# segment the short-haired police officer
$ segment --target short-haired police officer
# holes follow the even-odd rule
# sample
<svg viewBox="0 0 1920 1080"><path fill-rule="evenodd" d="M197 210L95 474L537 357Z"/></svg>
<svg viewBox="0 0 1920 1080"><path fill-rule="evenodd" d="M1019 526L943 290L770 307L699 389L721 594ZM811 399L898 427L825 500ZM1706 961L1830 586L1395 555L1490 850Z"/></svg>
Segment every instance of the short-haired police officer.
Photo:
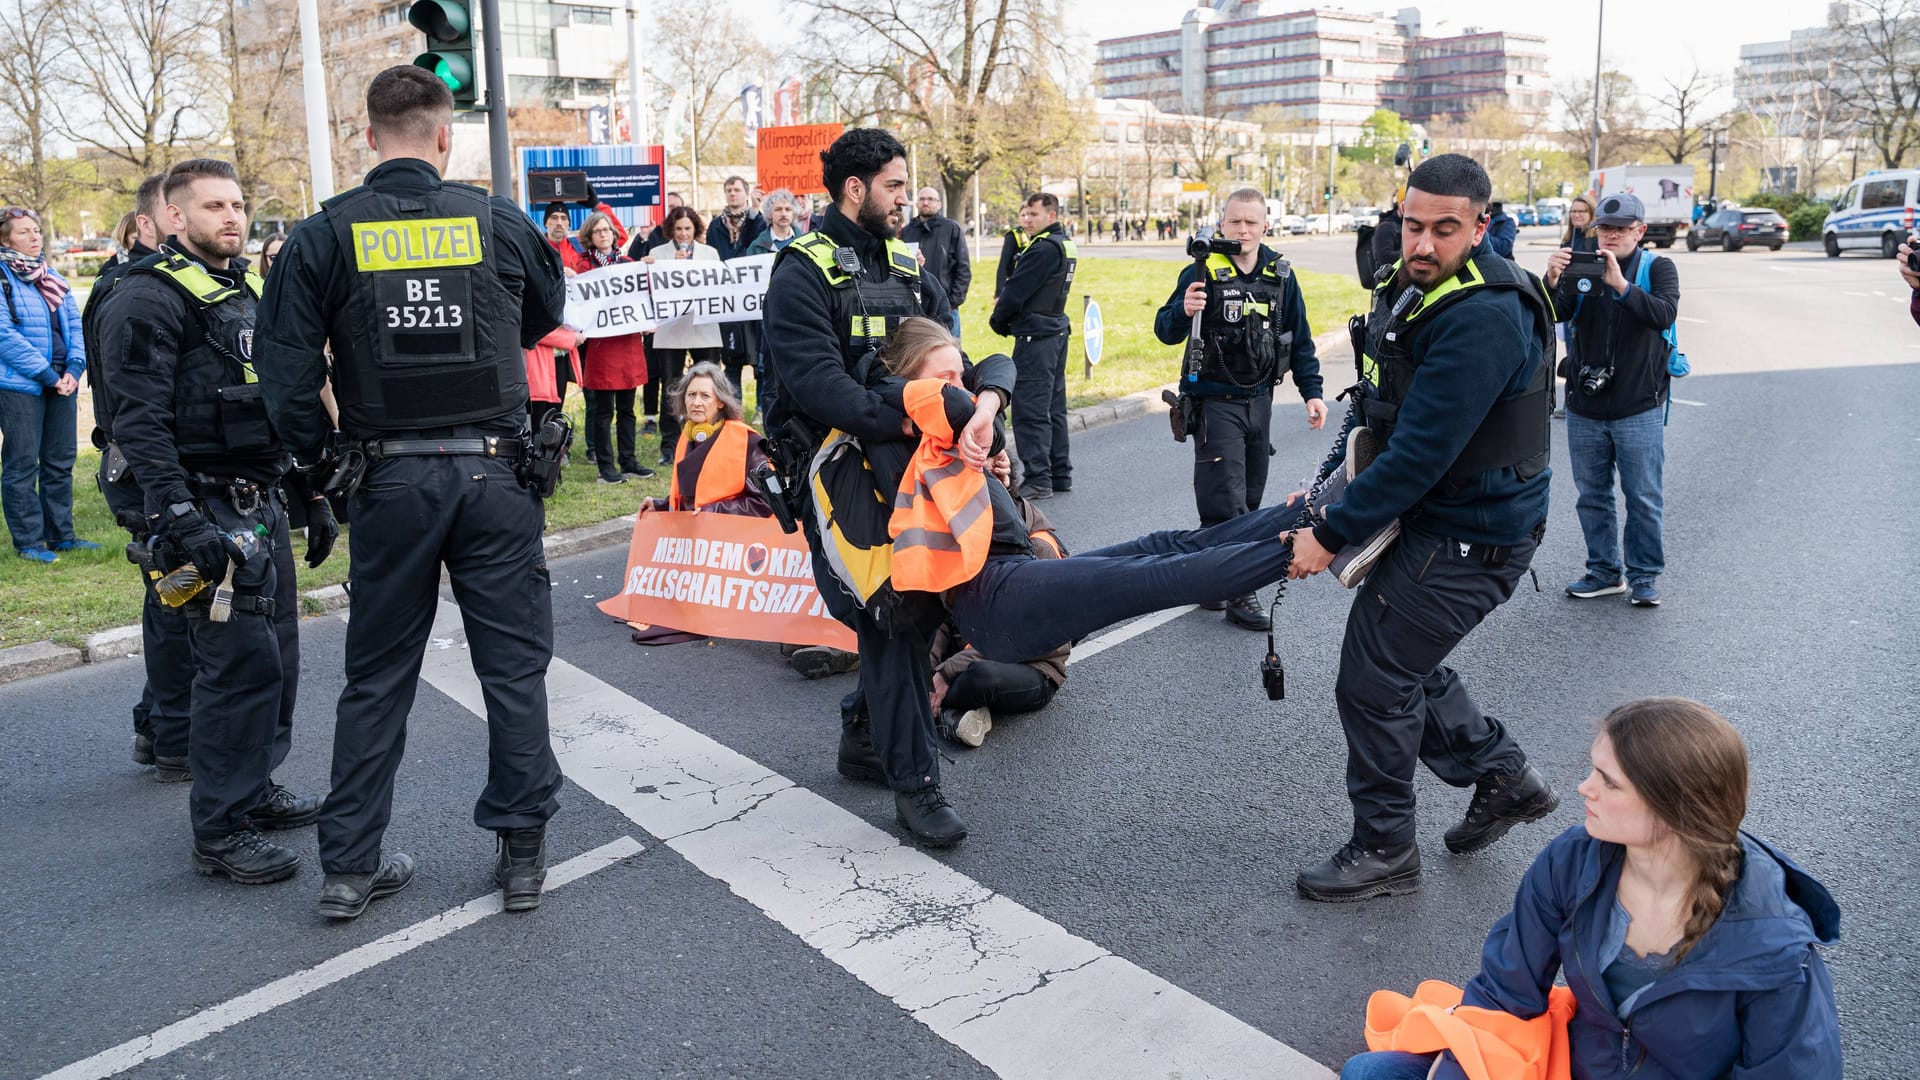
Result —
<svg viewBox="0 0 1920 1080"><path fill-rule="evenodd" d="M1195 400L1194 489L1201 528L1210 527L1261 508L1268 474L1273 389L1288 370L1305 404L1308 427L1321 429L1327 414L1317 357L1303 299L1287 262L1261 242L1268 228L1266 201L1259 191L1245 187L1232 193L1224 206L1220 236L1241 243L1240 255L1212 252L1205 261L1205 281L1191 263L1181 274L1173 293L1157 314L1154 331L1163 344L1176 345L1189 339L1194 315L1200 315L1205 357L1196 369L1182 367L1180 394ZM1250 630L1270 630L1270 619L1253 594L1209 607L1225 610L1227 619Z"/></svg>
<svg viewBox="0 0 1920 1080"><path fill-rule="evenodd" d="M1077 248L1059 220L1059 201L1052 193L1040 192L1026 198L1024 221L1033 224L1031 236L997 295L988 323L995 334L1015 337L1012 356L1017 373L1012 418L1018 456L1022 467L1019 494L1028 499L1043 499L1071 489L1070 443L1065 391L1066 363L1071 324L1064 311L1077 268Z"/></svg>
<svg viewBox="0 0 1920 1080"><path fill-rule="evenodd" d="M269 777L289 753L299 666L296 586L286 513L278 488L292 461L268 421L255 375L255 307L262 283L240 256L246 232L245 202L232 164L210 158L175 164L163 182L165 244L129 270L102 308L100 346L119 405L112 418L112 437L138 479L162 571L191 564L210 586L183 605L193 670L186 732L157 731L156 754L173 761L175 738L185 736L196 870L251 885L281 880L298 871L299 854L265 839L260 830L310 825L321 807L318 797L296 798ZM308 564L324 561L338 532L323 500L312 508L308 536Z"/></svg>
<svg viewBox="0 0 1920 1080"><path fill-rule="evenodd" d="M442 565L451 578L487 707L490 774L473 813L477 825L498 834L496 877L510 912L537 908L545 873L544 836L563 779L549 741L545 675L553 652L550 590L542 543L544 503L520 478L528 395L523 352L560 323L564 310L563 272L557 256L527 216L506 199L441 179L451 144L451 97L444 83L422 68L401 65L379 73L368 88L369 142L381 160L361 186L330 199L291 235L269 281L261 312L262 349L274 357L261 373L273 422L302 460L319 453L330 431L318 396L327 374L323 349L330 346L347 463L364 454L366 475L350 498L354 613L346 641L346 685L338 705L331 792L319 821L323 916L353 919L374 899L403 889L414 871L410 857L382 852L408 716L435 613Z"/></svg>

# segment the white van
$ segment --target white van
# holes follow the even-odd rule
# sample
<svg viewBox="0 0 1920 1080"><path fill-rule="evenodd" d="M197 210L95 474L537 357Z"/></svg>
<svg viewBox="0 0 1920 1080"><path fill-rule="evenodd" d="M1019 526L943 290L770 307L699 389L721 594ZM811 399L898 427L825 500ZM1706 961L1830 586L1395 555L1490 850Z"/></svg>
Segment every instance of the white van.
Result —
<svg viewBox="0 0 1920 1080"><path fill-rule="evenodd" d="M1916 217L1920 215L1920 168L1873 172L1854 181L1827 216L1822 227L1824 249L1829 257L1836 257L1845 249L1876 249L1883 258L1895 258L1897 246L1916 228Z"/></svg>

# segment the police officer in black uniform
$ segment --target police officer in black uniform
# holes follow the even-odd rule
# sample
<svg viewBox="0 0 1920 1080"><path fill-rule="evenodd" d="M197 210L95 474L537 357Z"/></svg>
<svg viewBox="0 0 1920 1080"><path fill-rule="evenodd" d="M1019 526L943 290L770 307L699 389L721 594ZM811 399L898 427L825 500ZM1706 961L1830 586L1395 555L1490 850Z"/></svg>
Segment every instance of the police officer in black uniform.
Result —
<svg viewBox="0 0 1920 1080"><path fill-rule="evenodd" d="M277 485L292 463L266 416L254 372L254 315L261 282L241 257L246 229L244 201L232 164L197 158L172 167L162 187L170 236L161 250L132 267L102 308L101 351L118 402L112 417L113 437L139 481L158 567L168 572L190 564L209 587L183 605L193 668L186 762L192 778L193 863L198 871L253 885L281 880L297 872L300 855L265 838L260 830L298 827L315 821L321 800L296 797L270 779L289 751L299 668L296 585L286 514ZM325 560L336 534L322 502L308 537L308 564Z"/></svg>
<svg viewBox="0 0 1920 1080"><path fill-rule="evenodd" d="M274 268L261 311L263 379L273 421L303 461L320 453L330 431L318 396L327 374L324 350L330 344L343 443L340 473L346 481L366 463L349 499L354 609L346 644L346 686L339 703L330 794L320 819L321 914L346 920L409 883L413 860L381 850L422 658L434 622L442 566L451 578L488 708L489 777L474 812L476 824L497 834L496 878L510 912L537 908L545 873L545 824L555 811L562 777L549 741L545 675L553 651L550 588L542 543L545 507L523 479L528 445L524 349L558 326L564 311L563 271L554 251L519 208L478 188L441 180L451 143L452 97L443 82L417 66L381 71L368 88L369 142L381 159L361 186L330 199L292 234Z"/></svg>
<svg viewBox="0 0 1920 1080"><path fill-rule="evenodd" d="M155 779L160 782L181 782L190 778L186 760L191 687L194 670L188 629L183 612L159 601L150 577L143 572L142 657L146 675L140 699L133 708L134 744L132 758L136 764L155 766ZM93 443L102 453L97 483L113 517L131 535L130 560L150 560L144 493L111 433L116 402L105 363L92 363L87 368L95 420ZM135 237L130 249L98 275L83 311L83 335L88 357L99 357L106 299L137 263L155 254L160 244L163 173L151 175L138 186L135 196Z"/></svg>
<svg viewBox="0 0 1920 1080"><path fill-rule="evenodd" d="M1199 267L1188 265L1156 319L1155 334L1165 345L1179 345L1190 337L1194 315L1200 315L1204 351L1197 365L1190 361L1181 372L1180 393L1192 401L1181 405L1193 415L1194 489L1202 529L1261 508L1272 450L1270 438L1273 390L1288 370L1305 404L1309 428L1323 428L1327 412L1319 367L1302 295L1287 263L1262 243L1267 227L1266 201L1259 191L1245 187L1230 195L1224 209L1220 236L1241 245L1241 254L1209 253L1203 280ZM1205 606L1226 612L1226 619L1250 630L1270 630L1272 621L1253 593L1231 601Z"/></svg>
<svg viewBox="0 0 1920 1080"><path fill-rule="evenodd" d="M1067 353L1071 324L1065 312L1077 265L1077 249L1059 220L1059 203L1054 195L1042 192L1027 197L1025 217L1033 226L1031 237L997 296L988 324L995 334L1016 338L1012 354L1018 372L1012 426L1023 474L1017 494L1037 501L1072 489L1065 383Z"/></svg>
<svg viewBox="0 0 1920 1080"><path fill-rule="evenodd" d="M1386 445L1314 527L1293 532L1293 578L1323 571L1350 540L1366 540L1398 518L1402 533L1368 574L1353 603L1341 655L1335 696L1349 748L1347 786L1355 817L1351 840L1330 858L1299 873L1296 888L1310 900L1351 901L1418 891L1421 871L1415 833L1414 776L1417 761L1454 787L1476 786L1466 817L1444 836L1452 853L1480 851L1520 822L1539 820L1557 808L1558 798L1500 721L1483 713L1445 659L1467 634L1511 595L1534 555L1548 511L1550 382L1554 340L1551 303L1539 280L1484 244L1491 184L1474 160L1451 153L1431 158L1413 172L1403 204L1403 258L1394 276L1380 286L1366 329L1363 372L1378 388L1365 402L1366 424Z"/></svg>
<svg viewBox="0 0 1920 1080"><path fill-rule="evenodd" d="M789 459L809 457L831 428L852 435L870 449L877 443L916 440L903 412L887 404L873 384L884 374L877 351L904 318L920 314L945 324L951 308L937 281L923 275L910 249L897 239L892 215L903 214L911 191L904 146L883 129L848 129L822 156L824 181L834 201L812 232L797 239L781 252L769 283L765 320L780 331L767 336L770 366L779 388L768 421ZM839 771L850 778L886 782L894 791L898 819L924 844L949 847L965 838L967 825L941 794L932 707L931 636L946 617L938 595L914 592L890 595L887 607L859 606L834 579L811 515L806 515L816 578L829 609L857 632L861 687L844 702ZM960 438L962 459L974 467L984 466L991 446L994 416L1011 398L1008 387L975 385L979 410ZM900 480L897 469L878 483L889 494Z"/></svg>

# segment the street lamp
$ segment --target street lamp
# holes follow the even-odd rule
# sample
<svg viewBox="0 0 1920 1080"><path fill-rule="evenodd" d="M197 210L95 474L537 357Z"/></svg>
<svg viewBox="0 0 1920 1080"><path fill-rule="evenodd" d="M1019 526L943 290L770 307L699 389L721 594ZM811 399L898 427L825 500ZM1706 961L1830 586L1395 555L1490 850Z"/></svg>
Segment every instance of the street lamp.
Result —
<svg viewBox="0 0 1920 1080"><path fill-rule="evenodd" d="M1710 177L1708 203L1717 207L1717 177L1720 166L1718 158L1720 150L1725 143L1728 133L1726 129L1709 130L1710 148Z"/></svg>
<svg viewBox="0 0 1920 1080"><path fill-rule="evenodd" d="M1538 158L1530 160L1523 158L1520 162L1520 167L1527 178L1527 205L1532 206L1534 202L1535 183L1539 173L1543 168L1543 162Z"/></svg>

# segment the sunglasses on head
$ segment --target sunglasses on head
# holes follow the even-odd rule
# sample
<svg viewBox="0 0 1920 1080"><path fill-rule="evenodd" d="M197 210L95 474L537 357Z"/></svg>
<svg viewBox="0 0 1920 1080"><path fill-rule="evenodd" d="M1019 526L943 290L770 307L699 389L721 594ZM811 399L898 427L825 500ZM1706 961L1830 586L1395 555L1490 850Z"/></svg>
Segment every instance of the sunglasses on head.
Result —
<svg viewBox="0 0 1920 1080"><path fill-rule="evenodd" d="M23 218L38 220L31 209L21 207L8 207L0 212L0 219L9 220Z"/></svg>

